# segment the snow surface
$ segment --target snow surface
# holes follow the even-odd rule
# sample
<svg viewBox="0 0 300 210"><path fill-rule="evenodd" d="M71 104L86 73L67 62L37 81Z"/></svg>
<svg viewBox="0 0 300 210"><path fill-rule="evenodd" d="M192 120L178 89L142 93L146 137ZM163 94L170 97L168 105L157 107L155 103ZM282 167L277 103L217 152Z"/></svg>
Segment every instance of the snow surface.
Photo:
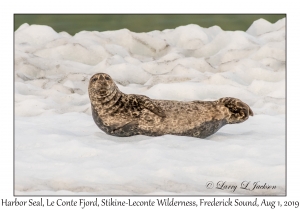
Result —
<svg viewBox="0 0 300 210"><path fill-rule="evenodd" d="M23 24L15 33L15 195L159 195L222 195L235 194L258 195L285 195L285 47L286 39L284 18L273 24L259 18L247 31L224 31L218 26L203 28L197 25L189 25L162 31L153 31L146 33L135 33L125 29L114 31L96 32L82 31L73 36L65 32L57 33L49 26ZM254 117L241 124L227 125L206 139L168 135L159 137L137 136L122 138L107 135L96 126L92 118L87 88L90 76L99 72L108 73L116 82L120 90L125 93L142 94L151 98L186 101L195 100L213 100L223 97L236 97L247 103L254 112ZM266 183L277 188L272 190L262 189L250 191L238 188L243 181ZM217 182L222 181L229 185L238 185L237 190L206 189L207 181Z"/></svg>

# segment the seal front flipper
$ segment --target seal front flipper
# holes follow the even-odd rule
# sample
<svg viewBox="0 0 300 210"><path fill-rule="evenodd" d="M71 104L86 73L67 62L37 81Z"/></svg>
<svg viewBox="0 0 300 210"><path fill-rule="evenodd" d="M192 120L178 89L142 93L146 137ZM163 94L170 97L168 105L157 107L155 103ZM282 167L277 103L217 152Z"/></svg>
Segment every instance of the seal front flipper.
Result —
<svg viewBox="0 0 300 210"><path fill-rule="evenodd" d="M165 116L166 118L166 115L164 111L158 106L154 105L151 101L146 101L145 105L144 106L145 108L157 115L164 118Z"/></svg>
<svg viewBox="0 0 300 210"><path fill-rule="evenodd" d="M164 118L165 116L166 118L166 115L162 108L161 108L153 103L150 98L149 98L145 96L140 96L139 98L139 102L142 103L140 104L150 111L159 116Z"/></svg>

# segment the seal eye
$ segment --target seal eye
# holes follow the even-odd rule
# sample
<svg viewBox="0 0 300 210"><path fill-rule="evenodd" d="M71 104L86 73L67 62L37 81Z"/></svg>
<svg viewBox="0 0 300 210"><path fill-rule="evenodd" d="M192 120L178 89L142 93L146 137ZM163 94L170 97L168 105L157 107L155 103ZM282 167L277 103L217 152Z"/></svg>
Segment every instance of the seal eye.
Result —
<svg viewBox="0 0 300 210"><path fill-rule="evenodd" d="M97 81L97 78L96 77L92 79L93 82Z"/></svg>
<svg viewBox="0 0 300 210"><path fill-rule="evenodd" d="M105 76L106 81L107 80L109 80L111 79L107 76Z"/></svg>

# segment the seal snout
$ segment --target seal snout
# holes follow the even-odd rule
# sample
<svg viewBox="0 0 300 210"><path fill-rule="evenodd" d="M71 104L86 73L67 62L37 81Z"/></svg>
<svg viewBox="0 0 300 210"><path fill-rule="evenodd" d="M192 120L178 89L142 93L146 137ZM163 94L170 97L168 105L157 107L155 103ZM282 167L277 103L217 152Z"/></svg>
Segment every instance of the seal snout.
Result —
<svg viewBox="0 0 300 210"><path fill-rule="evenodd" d="M112 80L109 75L108 75L104 73L98 73L94 75L93 75L90 80L93 81L110 81Z"/></svg>
<svg viewBox="0 0 300 210"><path fill-rule="evenodd" d="M98 80L103 81L110 81L111 79L109 76L109 75L102 73L103 74L98 74Z"/></svg>

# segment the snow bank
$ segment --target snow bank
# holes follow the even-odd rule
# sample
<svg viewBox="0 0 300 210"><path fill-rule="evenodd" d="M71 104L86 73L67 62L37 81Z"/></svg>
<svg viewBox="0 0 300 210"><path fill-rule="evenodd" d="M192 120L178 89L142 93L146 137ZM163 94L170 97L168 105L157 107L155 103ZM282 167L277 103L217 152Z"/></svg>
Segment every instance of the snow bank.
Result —
<svg viewBox="0 0 300 210"><path fill-rule="evenodd" d="M144 33L135 33L125 29L114 31L96 32L82 31L73 36L65 32L56 33L51 27L45 26L23 24L15 33L15 185L16 194L126 194L281 194L285 194L285 24L285 18L273 24L261 19L254 22L246 32L238 31L224 31L219 27L203 28L197 25L189 25L167 30ZM136 136L127 138L118 138L107 135L97 128L92 119L89 99L87 90L89 79L92 75L99 72L108 73L116 82L122 92L147 95L152 98L188 101L193 100L214 100L225 96L239 98L249 104L254 112L254 116L242 124L224 126L219 132L205 140L168 135L159 137ZM258 190L250 191L239 189L234 192L217 189L206 189L205 184L209 181L225 181L239 185L243 180L278 186L273 190Z"/></svg>

